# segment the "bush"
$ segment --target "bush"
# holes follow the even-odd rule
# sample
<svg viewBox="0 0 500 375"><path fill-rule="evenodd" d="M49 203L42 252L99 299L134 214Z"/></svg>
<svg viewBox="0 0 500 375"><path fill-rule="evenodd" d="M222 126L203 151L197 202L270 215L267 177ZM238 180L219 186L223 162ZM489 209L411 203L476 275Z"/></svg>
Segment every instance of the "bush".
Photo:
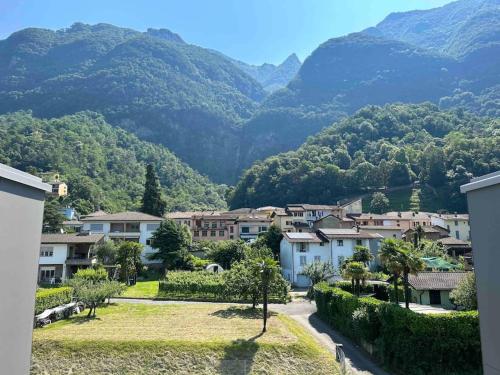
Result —
<svg viewBox="0 0 500 375"><path fill-rule="evenodd" d="M478 312L466 312L429 315L419 314L390 303L371 298L358 298L342 289L329 286L325 283L320 283L315 288L315 297L319 317L359 343L370 343L373 348L373 355L387 367L396 373L413 374L481 374L481 359Z"/></svg>
<svg viewBox="0 0 500 375"><path fill-rule="evenodd" d="M64 304L71 302L72 296L72 288L68 287L58 287L60 288L41 289L36 292L35 309L35 314L39 314L45 310Z"/></svg>
<svg viewBox="0 0 500 375"><path fill-rule="evenodd" d="M204 271L196 271L192 272L186 271L169 271L164 280L160 280L159 287L158 297L176 300L193 300L223 302L250 302L235 293L231 288L227 288L225 280L222 273L215 273ZM272 293L269 297L269 301L279 303L286 302L287 293L277 295Z"/></svg>

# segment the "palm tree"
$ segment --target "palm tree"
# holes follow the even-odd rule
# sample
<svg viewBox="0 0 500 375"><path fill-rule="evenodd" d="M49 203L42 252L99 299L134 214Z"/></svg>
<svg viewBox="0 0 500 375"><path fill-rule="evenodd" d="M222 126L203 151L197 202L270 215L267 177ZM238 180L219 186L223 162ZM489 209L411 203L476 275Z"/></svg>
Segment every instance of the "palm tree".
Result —
<svg viewBox="0 0 500 375"><path fill-rule="evenodd" d="M311 284L308 291L307 296L312 299L313 296L313 291L314 285L320 282L325 281L334 276L335 272L334 266L329 262L315 262L305 265L302 270L300 274L307 276L311 280Z"/></svg>
<svg viewBox="0 0 500 375"><path fill-rule="evenodd" d="M353 286L353 292L358 296L360 295L360 281L366 279L368 273L365 265L361 262L354 261L350 261L346 266L344 273L344 278L350 278ZM354 287L355 282L355 289Z"/></svg>
<svg viewBox="0 0 500 375"><path fill-rule="evenodd" d="M398 304L399 303L398 296L398 281L399 277L403 271L403 268L401 260L401 254L399 249L404 246L404 241L391 238L386 238L382 243L379 254L380 259L383 265L391 272L393 276L393 280L395 296L395 303Z"/></svg>
<svg viewBox="0 0 500 375"><path fill-rule="evenodd" d="M405 308L409 309L410 296L409 279L409 275L412 274L416 275L418 272L424 270L425 264L411 245L409 244L404 248L400 249L401 254L400 259L402 264L403 272L404 295L405 297Z"/></svg>
<svg viewBox="0 0 500 375"><path fill-rule="evenodd" d="M354 253L352 258L354 261L361 262L366 266L368 266L369 262L373 259L373 255L371 253L369 248L364 246L357 245L356 247L355 245Z"/></svg>
<svg viewBox="0 0 500 375"><path fill-rule="evenodd" d="M256 260L257 269L261 276L261 284L263 300L263 328L262 333L266 332L267 326L268 304L268 295L270 283L274 277L279 271L278 263L274 259L266 257L267 258L261 258Z"/></svg>

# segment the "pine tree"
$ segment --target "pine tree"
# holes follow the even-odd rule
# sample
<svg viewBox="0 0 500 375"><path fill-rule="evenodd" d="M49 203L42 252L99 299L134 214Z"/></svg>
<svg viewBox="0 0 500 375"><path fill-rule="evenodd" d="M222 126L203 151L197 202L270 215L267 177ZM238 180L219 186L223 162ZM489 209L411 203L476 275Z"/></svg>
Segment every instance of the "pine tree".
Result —
<svg viewBox="0 0 500 375"><path fill-rule="evenodd" d="M153 165L149 164L146 171L146 178L144 194L142 200L141 211L148 214L156 216L162 217L165 212L166 207L166 203L162 197L160 184L159 183L158 178L154 170Z"/></svg>

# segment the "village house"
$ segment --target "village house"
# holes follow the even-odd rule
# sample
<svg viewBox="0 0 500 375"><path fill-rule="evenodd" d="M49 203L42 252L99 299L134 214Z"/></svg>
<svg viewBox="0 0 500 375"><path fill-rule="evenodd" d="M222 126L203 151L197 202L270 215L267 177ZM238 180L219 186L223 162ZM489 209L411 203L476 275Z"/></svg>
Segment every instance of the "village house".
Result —
<svg viewBox="0 0 500 375"><path fill-rule="evenodd" d="M409 283L411 287L411 298L414 303L425 305L433 305L440 306L447 309L452 309L456 307L450 300L449 295L451 291L457 287L461 280L465 278L467 274L466 272L420 272L416 275L409 275Z"/></svg>
<svg viewBox="0 0 500 375"><path fill-rule="evenodd" d="M104 242L104 234L42 234L41 241L39 261L38 278L38 283L53 283L63 281L69 278L81 268L87 268L97 263L94 251L95 246Z"/></svg>
<svg viewBox="0 0 500 375"><path fill-rule="evenodd" d="M406 230L403 234L403 238L408 242L413 242L416 235L418 236L418 232L420 227L420 238L425 240L436 241L442 238L449 237L449 233L446 229L436 225L432 226L423 226L411 228Z"/></svg>
<svg viewBox="0 0 500 375"><path fill-rule="evenodd" d="M82 233L86 232L93 234L104 234L105 238L116 241L129 241L138 242L144 245L144 250L141 257L145 264L156 263L148 258L148 255L156 251L150 245L150 239L153 233L159 226L163 218L154 216L139 212L125 212L110 214L100 212L85 216L81 221L83 222Z"/></svg>
<svg viewBox="0 0 500 375"><path fill-rule="evenodd" d="M360 225L359 228L363 231L372 234L377 234L384 238L389 238L402 239L402 232L401 228L396 226L382 225Z"/></svg>
<svg viewBox="0 0 500 375"><path fill-rule="evenodd" d="M339 228L350 229L354 227L355 223L354 219L347 217L339 217L331 214L321 218L317 220L312 223L312 231L315 231L319 229L330 228Z"/></svg>
<svg viewBox="0 0 500 375"><path fill-rule="evenodd" d="M450 236L456 239L461 240L470 241L470 237L469 214L431 214L431 221L432 225L436 225L441 227L446 228Z"/></svg>
<svg viewBox="0 0 500 375"><path fill-rule="evenodd" d="M284 278L291 282L294 286L304 287L309 286L310 281L306 276L301 274L302 270L304 266L313 262L331 262L337 271L346 258L351 257L354 252L355 246L365 246L376 251L378 250L380 236L371 234L353 229L320 229L316 232L285 232L280 245L280 261Z"/></svg>

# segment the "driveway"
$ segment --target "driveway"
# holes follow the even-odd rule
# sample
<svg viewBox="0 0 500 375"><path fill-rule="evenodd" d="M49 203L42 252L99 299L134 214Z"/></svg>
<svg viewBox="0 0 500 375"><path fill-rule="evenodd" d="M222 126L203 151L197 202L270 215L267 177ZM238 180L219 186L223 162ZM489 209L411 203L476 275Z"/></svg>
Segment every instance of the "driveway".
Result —
<svg viewBox="0 0 500 375"><path fill-rule="evenodd" d="M336 344L342 344L348 367L353 375L389 375L389 373L383 370L366 354L364 350L331 328L316 316L316 307L315 303L302 298L294 298L293 302L286 304L270 304L269 309L273 311L288 315L294 319L304 327L326 348L334 355L336 354ZM212 302L176 301L167 301L143 299L120 298L111 300L112 302L123 303L139 303L157 305L182 304L206 304ZM219 304L234 305L234 303L216 303Z"/></svg>

